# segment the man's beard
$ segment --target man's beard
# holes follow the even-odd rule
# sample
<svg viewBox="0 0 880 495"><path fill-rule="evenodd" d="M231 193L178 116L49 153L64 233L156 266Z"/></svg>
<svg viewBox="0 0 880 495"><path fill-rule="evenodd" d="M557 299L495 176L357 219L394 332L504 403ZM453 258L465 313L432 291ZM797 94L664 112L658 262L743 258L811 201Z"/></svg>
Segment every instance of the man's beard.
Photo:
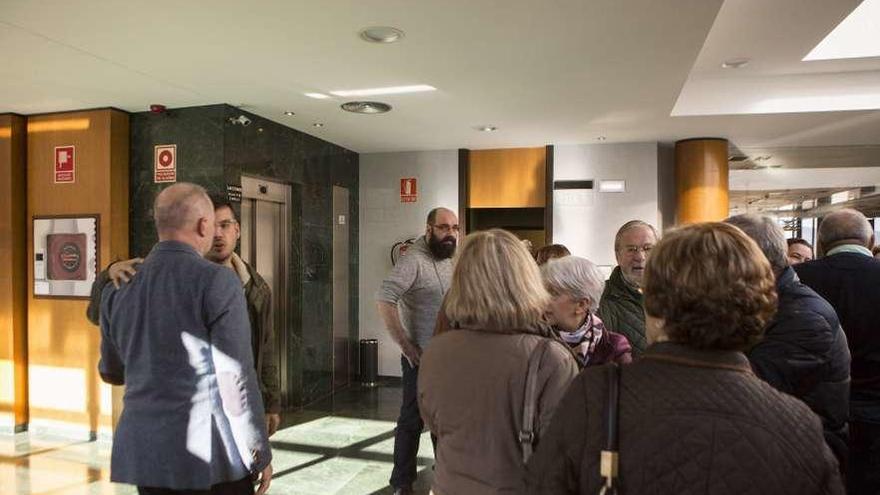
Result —
<svg viewBox="0 0 880 495"><path fill-rule="evenodd" d="M428 241L428 246L434 258L440 260L451 258L454 255L456 247L456 237L449 235L441 239L436 238L435 236L431 235Z"/></svg>

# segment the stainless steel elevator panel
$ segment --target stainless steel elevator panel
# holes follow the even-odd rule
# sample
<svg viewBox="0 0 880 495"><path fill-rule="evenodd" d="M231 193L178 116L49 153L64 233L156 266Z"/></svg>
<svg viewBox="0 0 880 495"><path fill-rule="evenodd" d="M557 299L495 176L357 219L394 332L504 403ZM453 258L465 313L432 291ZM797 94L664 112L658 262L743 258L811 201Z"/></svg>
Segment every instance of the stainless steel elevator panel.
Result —
<svg viewBox="0 0 880 495"><path fill-rule="evenodd" d="M333 315L332 343L333 347L333 380L334 388L348 385L350 376L351 348L349 317L349 225L349 189L333 185L332 192L332 200L333 204L332 215L333 232L332 245L332 293Z"/></svg>
<svg viewBox="0 0 880 495"><path fill-rule="evenodd" d="M282 407L287 407L289 400L288 358L287 353L290 336L288 290L288 280L290 257L290 221L291 189L289 185L251 177L242 177L241 234L240 247L241 257L255 268L272 290L272 319L274 327L277 364L280 371Z"/></svg>

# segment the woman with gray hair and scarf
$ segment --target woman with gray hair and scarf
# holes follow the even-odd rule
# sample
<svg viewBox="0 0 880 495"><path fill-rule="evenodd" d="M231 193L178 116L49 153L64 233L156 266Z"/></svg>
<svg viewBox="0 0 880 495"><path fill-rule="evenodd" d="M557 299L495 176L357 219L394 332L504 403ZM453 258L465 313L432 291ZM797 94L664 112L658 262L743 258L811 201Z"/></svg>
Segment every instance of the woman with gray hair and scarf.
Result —
<svg viewBox="0 0 880 495"><path fill-rule="evenodd" d="M604 287L603 276L592 262L584 258L572 256L549 260L540 268L545 287L552 297L549 307L548 316L554 329L573 351L583 366L594 366L613 362L624 364L632 361L630 344L625 336L609 331L596 314Z"/></svg>

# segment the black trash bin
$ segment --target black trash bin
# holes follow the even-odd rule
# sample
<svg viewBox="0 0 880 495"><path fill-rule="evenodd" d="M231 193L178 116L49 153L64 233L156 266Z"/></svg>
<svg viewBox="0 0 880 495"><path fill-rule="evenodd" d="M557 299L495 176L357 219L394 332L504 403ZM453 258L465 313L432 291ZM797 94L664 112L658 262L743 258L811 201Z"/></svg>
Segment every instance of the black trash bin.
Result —
<svg viewBox="0 0 880 495"><path fill-rule="evenodd" d="M378 339L361 339L359 348L360 376L360 381L363 386L374 387L377 385L378 377Z"/></svg>

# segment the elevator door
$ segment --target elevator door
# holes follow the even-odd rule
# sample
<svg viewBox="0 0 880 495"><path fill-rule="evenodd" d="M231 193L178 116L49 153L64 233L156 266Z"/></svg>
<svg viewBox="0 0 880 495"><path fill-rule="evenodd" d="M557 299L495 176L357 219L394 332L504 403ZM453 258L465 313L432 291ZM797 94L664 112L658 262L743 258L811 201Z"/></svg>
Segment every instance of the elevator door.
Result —
<svg viewBox="0 0 880 495"><path fill-rule="evenodd" d="M290 326L288 322L288 276L290 236L290 211L291 193L289 185L250 177L242 177L241 230L240 250L242 259L249 263L266 281L272 292L272 319L274 326L276 364L280 372L281 399L282 407L287 407L289 403L288 359L287 354Z"/></svg>
<svg viewBox="0 0 880 495"><path fill-rule="evenodd" d="M335 389L349 384L351 355L349 308L349 189L333 185L332 191L333 217L332 274L333 327L332 331L333 359L333 383Z"/></svg>

